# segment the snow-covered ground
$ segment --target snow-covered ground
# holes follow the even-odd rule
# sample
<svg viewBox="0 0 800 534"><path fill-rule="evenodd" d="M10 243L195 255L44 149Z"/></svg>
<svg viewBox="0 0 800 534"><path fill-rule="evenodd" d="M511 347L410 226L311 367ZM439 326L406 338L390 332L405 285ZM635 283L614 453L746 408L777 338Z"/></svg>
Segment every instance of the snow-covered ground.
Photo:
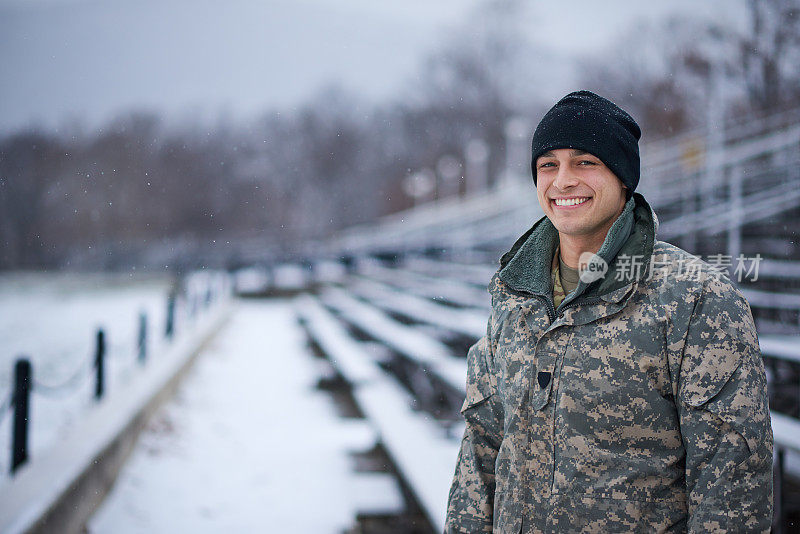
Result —
<svg viewBox="0 0 800 534"><path fill-rule="evenodd" d="M92 366L97 328L104 328L106 344L105 393L112 397L119 385L132 379L142 371L137 362L137 342L140 312L147 314L148 358L156 358L163 351L167 298L172 282L168 277L134 278L120 275L82 274L17 273L0 275L0 409L0 487L7 482L9 478L12 412L7 408L12 386L14 361L23 355L31 359L33 370L33 391L30 398L29 459L34 463L38 455L49 448L96 403L93 398L95 379ZM180 336L181 326L188 318L189 309L180 298L176 307L176 334ZM197 286L200 278L189 284ZM49 389L64 384L63 389Z"/></svg>
<svg viewBox="0 0 800 534"><path fill-rule="evenodd" d="M0 353L0 403L5 406L12 390L14 360L23 355L31 359L35 387L30 399L29 452L32 462L37 454L51 446L59 435L79 418L81 413L93 404L94 377L91 372L97 328L104 328L106 343L106 392L112 395L117 381L127 379L136 369L136 341L140 311L147 313L150 333L150 352L156 350L163 331L169 282L166 278L132 281L100 275L13 274L0 277L0 335L2 346ZM0 485L7 480L10 465L11 413L6 409L0 421ZM69 381L76 377L64 390L46 395L43 387L36 390L36 384L55 385Z"/></svg>
<svg viewBox="0 0 800 534"><path fill-rule="evenodd" d="M172 400L153 418L106 500L90 522L90 533L228 532L286 532L315 534L341 532L353 523L356 511L367 500L368 507L398 507L400 495L375 477L354 473L347 451L369 449L376 436L363 420L341 420L327 394L315 389L320 364L306 349L305 338L288 301L240 302L230 322L202 354Z"/></svg>

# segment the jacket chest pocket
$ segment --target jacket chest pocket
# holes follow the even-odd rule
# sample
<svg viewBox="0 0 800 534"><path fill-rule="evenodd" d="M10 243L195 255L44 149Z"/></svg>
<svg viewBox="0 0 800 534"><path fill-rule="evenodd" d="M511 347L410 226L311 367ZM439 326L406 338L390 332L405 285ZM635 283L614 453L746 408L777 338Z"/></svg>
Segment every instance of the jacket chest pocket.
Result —
<svg viewBox="0 0 800 534"><path fill-rule="evenodd" d="M518 309L505 314L502 323L498 325L496 359L499 376L498 385L506 402L512 410L526 403L531 390L530 375L534 366L534 359L531 352L533 339Z"/></svg>

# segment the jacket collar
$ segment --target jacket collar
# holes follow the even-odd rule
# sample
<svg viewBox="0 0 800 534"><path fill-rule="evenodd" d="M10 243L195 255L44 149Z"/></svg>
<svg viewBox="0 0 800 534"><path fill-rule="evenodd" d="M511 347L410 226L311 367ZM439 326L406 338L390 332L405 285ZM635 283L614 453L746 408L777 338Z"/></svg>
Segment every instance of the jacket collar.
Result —
<svg viewBox="0 0 800 534"><path fill-rule="evenodd" d="M653 249L658 222L654 212L641 194L635 192L625 205L622 213L612 225L598 253L609 265L606 275L598 280L588 284L581 282L562 304L566 304L581 295L587 298L608 298L634 281L628 277L619 277L615 275L620 256L636 257L641 260L641 268L634 278L639 279L646 275ZM558 243L558 232L547 217L542 217L516 241L510 250L501 257L498 277L511 289L535 295L550 296L552 292L551 281L551 262Z"/></svg>

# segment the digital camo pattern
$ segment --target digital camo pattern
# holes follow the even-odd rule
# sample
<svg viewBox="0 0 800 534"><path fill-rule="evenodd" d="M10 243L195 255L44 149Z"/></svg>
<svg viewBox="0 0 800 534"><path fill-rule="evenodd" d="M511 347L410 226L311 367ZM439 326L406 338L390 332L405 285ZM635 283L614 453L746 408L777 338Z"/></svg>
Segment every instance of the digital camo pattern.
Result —
<svg viewBox="0 0 800 534"><path fill-rule="evenodd" d="M680 276L661 268L650 278L642 277L592 303L568 307L551 323L544 300L509 289L495 273L489 286L493 307L486 334L468 353L467 395L461 411L467 424L449 497L446 532L527 532L769 532L772 513L772 438L764 370L751 311L742 294L723 276ZM665 242L655 241L652 260L662 265L676 265L694 256Z"/></svg>

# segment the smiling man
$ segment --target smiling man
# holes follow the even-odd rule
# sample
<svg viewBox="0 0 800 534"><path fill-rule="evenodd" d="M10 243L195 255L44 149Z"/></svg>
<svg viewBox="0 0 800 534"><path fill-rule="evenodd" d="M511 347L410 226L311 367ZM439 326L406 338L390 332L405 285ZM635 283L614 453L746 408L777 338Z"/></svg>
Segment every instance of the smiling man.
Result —
<svg viewBox="0 0 800 534"><path fill-rule="evenodd" d="M489 285L493 308L485 335L468 351L467 395L461 410L466 423L448 503L446 532L528 532L769 532L772 513L772 438L764 370L749 304L729 280L689 253L655 238L658 222L649 204L635 190L639 180L639 127L631 116L611 102L589 91L566 95L545 116L535 131L532 146L532 173L544 216L505 253ZM681 267L690 263L696 267L687 274Z"/></svg>

